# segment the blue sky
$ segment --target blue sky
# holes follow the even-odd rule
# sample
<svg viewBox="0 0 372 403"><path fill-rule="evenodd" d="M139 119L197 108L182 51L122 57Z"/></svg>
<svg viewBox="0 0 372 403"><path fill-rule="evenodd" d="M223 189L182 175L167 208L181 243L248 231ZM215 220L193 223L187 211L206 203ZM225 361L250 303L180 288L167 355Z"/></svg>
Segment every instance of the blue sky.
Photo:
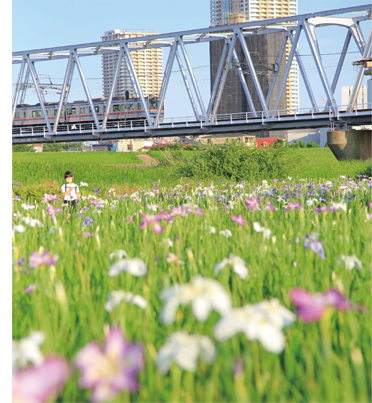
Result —
<svg viewBox="0 0 372 403"><path fill-rule="evenodd" d="M208 27L210 23L210 0L62 0L12 0L12 51L22 50L99 41L106 30L115 29L150 29L158 33L162 33ZM322 28L317 31L324 64L330 83L342 46L347 31L341 28ZM165 102L167 117L191 116L192 112L177 64L175 64L169 85ZM192 66L205 104L208 102L210 90L209 69L209 44L187 46ZM84 58L81 61L92 97L102 97L101 60L99 56ZM369 1L347 0L299 0L298 8L299 14L365 4ZM314 87L315 96L319 106L323 104L321 97L326 98L317 76L317 72L309 56L310 52L303 35L299 45L305 68ZM355 45L351 43L344 67L336 92L336 101L341 102L341 85L353 85L356 69L351 65L352 61L360 58ZM36 69L39 74L48 74L54 83L62 83L66 61L36 63ZM86 99L83 89L79 84L78 74L75 72L69 100ZM300 78L300 107L311 106ZM38 103L35 95L30 90L26 98L27 103ZM367 40L371 25L370 21L362 25L365 38ZM19 65L12 68L12 90L19 70ZM58 100L58 96L51 92L46 96L47 100ZM164 59L169 53L165 50Z"/></svg>

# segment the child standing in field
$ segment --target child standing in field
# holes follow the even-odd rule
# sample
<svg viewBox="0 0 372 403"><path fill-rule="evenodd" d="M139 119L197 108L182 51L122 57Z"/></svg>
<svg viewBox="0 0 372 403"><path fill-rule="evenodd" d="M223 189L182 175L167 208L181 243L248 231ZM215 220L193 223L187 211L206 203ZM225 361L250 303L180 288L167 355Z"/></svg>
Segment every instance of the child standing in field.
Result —
<svg viewBox="0 0 372 403"><path fill-rule="evenodd" d="M68 171L63 175L66 181L66 183L61 188L61 192L64 197L64 203L65 203L69 204L70 210L72 210L76 207L76 203L80 198L80 194L79 189L77 185L73 183L74 176L73 176L72 172ZM71 215L69 211L68 216L69 219Z"/></svg>

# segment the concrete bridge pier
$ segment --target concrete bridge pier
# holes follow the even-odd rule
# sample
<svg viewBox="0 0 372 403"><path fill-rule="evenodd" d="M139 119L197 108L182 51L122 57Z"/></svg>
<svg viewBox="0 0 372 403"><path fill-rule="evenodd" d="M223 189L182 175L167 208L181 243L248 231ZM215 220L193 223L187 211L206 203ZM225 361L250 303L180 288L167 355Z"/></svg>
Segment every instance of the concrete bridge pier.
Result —
<svg viewBox="0 0 372 403"><path fill-rule="evenodd" d="M371 142L372 136L372 130L336 130L327 132L327 144L335 156L338 160L359 159L368 160L366 159L372 158L372 146Z"/></svg>

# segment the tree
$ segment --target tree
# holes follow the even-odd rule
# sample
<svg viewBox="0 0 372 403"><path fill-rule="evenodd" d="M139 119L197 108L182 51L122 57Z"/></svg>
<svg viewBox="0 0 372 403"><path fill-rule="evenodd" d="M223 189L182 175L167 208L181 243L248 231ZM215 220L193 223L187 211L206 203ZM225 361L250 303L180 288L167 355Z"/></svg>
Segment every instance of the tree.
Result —
<svg viewBox="0 0 372 403"><path fill-rule="evenodd" d="M12 152L35 152L34 146L29 144L19 144L17 145L13 145L12 148Z"/></svg>

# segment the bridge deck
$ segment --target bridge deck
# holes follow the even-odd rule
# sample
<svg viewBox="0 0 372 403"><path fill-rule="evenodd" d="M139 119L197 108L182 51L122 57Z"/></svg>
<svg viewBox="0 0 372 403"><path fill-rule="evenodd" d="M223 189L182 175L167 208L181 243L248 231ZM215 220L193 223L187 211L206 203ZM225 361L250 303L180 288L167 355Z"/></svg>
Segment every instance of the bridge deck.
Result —
<svg viewBox="0 0 372 403"><path fill-rule="evenodd" d="M240 113L225 115L216 115L212 121L212 116L207 121L201 117L198 121L195 117L187 118L182 121L175 119L165 119L156 126L147 126L146 120L125 120L109 122L106 129L97 129L94 123L84 123L60 124L55 133L48 132L46 126L29 126L13 127L12 144L20 144L77 141L90 141L137 138L181 136L188 135L222 134L226 133L267 131L330 127L332 124L353 126L362 125L368 125L372 123L372 109L356 110L351 112L341 111L335 117L331 111L326 111L315 113L310 112L295 114L280 115L280 110L275 117L265 117L263 113L258 117L251 117L249 113Z"/></svg>

